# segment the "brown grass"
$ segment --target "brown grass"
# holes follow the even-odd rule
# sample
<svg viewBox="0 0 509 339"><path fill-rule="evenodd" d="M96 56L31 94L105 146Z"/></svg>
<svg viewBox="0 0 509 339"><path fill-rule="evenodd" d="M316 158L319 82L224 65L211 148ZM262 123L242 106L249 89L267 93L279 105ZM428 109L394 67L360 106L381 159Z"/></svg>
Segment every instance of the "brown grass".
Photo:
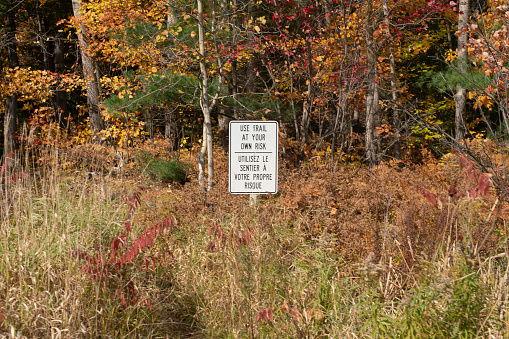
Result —
<svg viewBox="0 0 509 339"><path fill-rule="evenodd" d="M507 204L503 203L495 220L496 192L476 198L448 196L452 183L458 190L474 188L453 156L419 165L400 168L390 162L371 169L343 165L331 174L318 158L297 168L280 163L278 195L261 195L257 207L249 206L248 196L228 194L228 157L223 151L215 151L216 185L211 192L201 193L192 168L189 182L164 184L140 176L137 167L128 166L121 176L110 175L111 158L105 150L107 161L92 160L107 168L91 178L71 166L61 169L45 165L32 166L38 154L22 156L3 178L0 233L0 334L33 337L231 337L235 338L282 337L377 337L386 332L405 336L407 323L414 324L419 337L439 335L456 324L469 333L489 333L496 338L505 335L508 263L505 221L507 216ZM122 233L129 207L121 198L140 192L140 185L144 188L132 222L132 241L157 221L172 215L176 223L173 230L144 251L140 258L156 258L164 252L168 260L152 260L148 268L141 264L125 271L139 295L151 303L123 305L116 292L126 276L110 275L98 281L82 273L83 263L68 255L72 248L94 253L94 246L105 254L114 238ZM456 302L444 303L439 300L463 300L462 296L478 308L471 310L473 321L456 317ZM49 164L72 164L74 158L63 158L49 151L44 157ZM440 197L437 207L433 206L420 187ZM413 317L422 309L431 314L440 310L442 317ZM164 155L162 141L160 146L143 146L155 154ZM30 174L28 178L11 182L10 175L22 172ZM181 159L194 166L195 154L183 153ZM430 301L424 291L431 291L441 299ZM459 293L462 289L471 289L470 298ZM476 277L467 287L456 287ZM483 295L479 302L467 299ZM383 319L392 325L385 329Z"/></svg>

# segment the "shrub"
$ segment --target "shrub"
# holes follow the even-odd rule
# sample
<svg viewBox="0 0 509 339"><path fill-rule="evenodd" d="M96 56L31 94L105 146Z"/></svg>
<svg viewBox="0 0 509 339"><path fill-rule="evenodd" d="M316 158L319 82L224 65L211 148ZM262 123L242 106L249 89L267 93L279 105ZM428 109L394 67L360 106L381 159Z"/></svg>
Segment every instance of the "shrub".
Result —
<svg viewBox="0 0 509 339"><path fill-rule="evenodd" d="M155 157L153 157L149 152L141 151L136 155L135 159L142 169L143 173L151 177L166 183L169 182L178 182L182 184L186 182L188 166L185 164L177 160L167 160Z"/></svg>

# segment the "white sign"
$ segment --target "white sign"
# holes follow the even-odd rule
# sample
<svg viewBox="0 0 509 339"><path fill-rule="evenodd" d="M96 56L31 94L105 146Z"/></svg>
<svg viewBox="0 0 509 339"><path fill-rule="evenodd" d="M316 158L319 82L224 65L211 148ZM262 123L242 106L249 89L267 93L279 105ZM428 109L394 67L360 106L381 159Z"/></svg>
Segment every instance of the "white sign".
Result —
<svg viewBox="0 0 509 339"><path fill-rule="evenodd" d="M277 193L278 173L278 121L231 121L229 125L229 192L234 194Z"/></svg>

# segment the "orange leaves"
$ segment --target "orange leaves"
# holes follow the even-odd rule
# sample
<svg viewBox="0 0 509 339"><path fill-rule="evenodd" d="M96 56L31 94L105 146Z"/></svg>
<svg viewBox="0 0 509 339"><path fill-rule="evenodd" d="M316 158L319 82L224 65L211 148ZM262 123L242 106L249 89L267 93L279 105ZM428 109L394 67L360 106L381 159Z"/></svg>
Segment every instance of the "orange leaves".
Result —
<svg viewBox="0 0 509 339"><path fill-rule="evenodd" d="M508 30L509 18L508 12L504 11L500 11L495 3L488 5L492 8L482 14L477 14L474 20L476 24L471 25L471 35L468 41L468 48L469 54L472 58L477 69L488 77L495 79L506 79L499 82L493 81L485 90L485 95L479 95L475 104L477 108L481 106L491 108L494 104L489 95L495 92L505 93L509 72L504 66L507 60L507 52L509 48ZM483 27L482 31L478 27Z"/></svg>
<svg viewBox="0 0 509 339"><path fill-rule="evenodd" d="M0 91L4 97L18 92L18 100L25 101L34 101L45 102L54 95L55 90L62 90L69 91L82 87L84 83L81 78L75 75L54 73L49 71L33 70L30 67L24 68L15 67L17 68L5 68L3 71L3 79L0 83Z"/></svg>
<svg viewBox="0 0 509 339"><path fill-rule="evenodd" d="M111 0L95 0L87 3L85 7L85 14L81 23L86 26L87 30L90 34L90 47L97 57L102 57L121 66L141 67L161 59L161 52L158 46L167 40L170 32L166 28L166 20L169 16L173 15L165 2L156 0L145 4L130 0L120 2Z"/></svg>
<svg viewBox="0 0 509 339"><path fill-rule="evenodd" d="M391 126L385 123L381 125L383 126L377 126L376 128L375 126L377 135L379 135L385 133L389 133L391 129Z"/></svg>

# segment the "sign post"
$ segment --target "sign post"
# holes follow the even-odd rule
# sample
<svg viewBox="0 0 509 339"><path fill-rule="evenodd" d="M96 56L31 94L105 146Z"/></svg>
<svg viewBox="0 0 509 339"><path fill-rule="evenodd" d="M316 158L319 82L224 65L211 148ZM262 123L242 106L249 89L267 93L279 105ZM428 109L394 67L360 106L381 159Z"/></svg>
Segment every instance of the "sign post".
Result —
<svg viewBox="0 0 509 339"><path fill-rule="evenodd" d="M229 128L229 192L233 194L250 194L250 198L251 204L256 203L256 194L273 194L277 193L278 175L278 121L230 121Z"/></svg>

